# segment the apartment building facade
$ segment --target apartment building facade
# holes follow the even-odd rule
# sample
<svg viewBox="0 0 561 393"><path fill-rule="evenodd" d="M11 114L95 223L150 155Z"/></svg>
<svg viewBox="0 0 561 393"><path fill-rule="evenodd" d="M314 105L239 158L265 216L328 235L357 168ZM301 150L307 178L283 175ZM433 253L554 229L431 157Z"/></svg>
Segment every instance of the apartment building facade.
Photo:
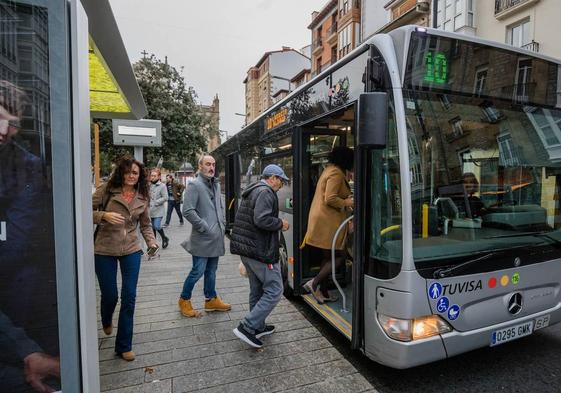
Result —
<svg viewBox="0 0 561 393"><path fill-rule="evenodd" d="M249 69L243 82L245 85L246 107L246 124L250 123L275 102L282 93L278 91L285 90L287 95L293 89L291 82L292 78L303 70L310 69L310 58L298 51L288 47L284 47L280 50L266 52L257 63L257 64Z"/></svg>
<svg viewBox="0 0 561 393"><path fill-rule="evenodd" d="M360 41L361 4L359 0L330 0L320 11L312 13L312 21L308 27L311 31L312 37L312 76L316 75L335 62L342 58L358 45Z"/></svg>
<svg viewBox="0 0 561 393"><path fill-rule="evenodd" d="M363 41L377 33L388 32L398 27L409 24L433 27L449 31L477 36L489 40L500 42L538 52L557 58L561 58L561 46L558 42L556 26L561 10L561 2L556 0L391 0L362 0L361 23Z"/></svg>

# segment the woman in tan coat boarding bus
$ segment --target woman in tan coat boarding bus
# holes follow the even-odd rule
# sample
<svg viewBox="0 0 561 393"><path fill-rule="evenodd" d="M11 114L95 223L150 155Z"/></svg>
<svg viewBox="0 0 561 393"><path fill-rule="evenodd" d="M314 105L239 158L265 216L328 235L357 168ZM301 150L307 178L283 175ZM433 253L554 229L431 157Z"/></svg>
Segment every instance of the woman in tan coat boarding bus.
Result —
<svg viewBox="0 0 561 393"><path fill-rule="evenodd" d="M332 271L331 254L332 241L339 226L349 215L352 209L353 201L350 187L346 179L347 171L352 171L354 154L352 149L345 147L335 147L328 156L329 163L322 173L318 181L308 217L308 225L305 240L305 244L319 249L322 258L320 271L316 277L304 284L304 288L312 294L318 303L335 300L330 297L327 288L327 281ZM336 267L341 266L345 259L344 246L348 229L344 228L339 234L336 244Z"/></svg>

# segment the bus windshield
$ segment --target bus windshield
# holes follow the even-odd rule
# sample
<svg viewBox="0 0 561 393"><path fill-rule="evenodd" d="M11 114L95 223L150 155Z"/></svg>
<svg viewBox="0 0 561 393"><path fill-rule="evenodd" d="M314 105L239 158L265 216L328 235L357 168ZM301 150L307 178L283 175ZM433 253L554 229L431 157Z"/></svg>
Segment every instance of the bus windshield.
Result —
<svg viewBox="0 0 561 393"><path fill-rule="evenodd" d="M561 206L559 195L561 183L561 71L557 64L506 50L465 41L414 33L409 52L403 90L409 148L413 222L413 253L416 266L422 275L430 276L438 269L455 266L474 260L480 261L461 273L474 273L540 262L561 257Z"/></svg>

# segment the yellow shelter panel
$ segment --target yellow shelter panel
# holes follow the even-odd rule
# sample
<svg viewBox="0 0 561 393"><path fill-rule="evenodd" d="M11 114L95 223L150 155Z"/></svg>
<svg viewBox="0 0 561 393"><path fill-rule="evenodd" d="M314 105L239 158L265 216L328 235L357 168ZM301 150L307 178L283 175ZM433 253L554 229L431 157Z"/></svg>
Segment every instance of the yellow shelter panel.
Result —
<svg viewBox="0 0 561 393"><path fill-rule="evenodd" d="M89 56L90 112L122 113L130 113L131 109L105 68L103 61L99 58L96 52L90 46Z"/></svg>

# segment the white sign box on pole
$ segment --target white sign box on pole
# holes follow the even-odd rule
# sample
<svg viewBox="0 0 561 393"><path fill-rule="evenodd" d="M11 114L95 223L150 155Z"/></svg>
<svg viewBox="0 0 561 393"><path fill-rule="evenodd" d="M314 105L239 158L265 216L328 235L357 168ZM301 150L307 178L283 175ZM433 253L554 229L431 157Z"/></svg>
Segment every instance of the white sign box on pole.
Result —
<svg viewBox="0 0 561 393"><path fill-rule="evenodd" d="M162 145L161 130L161 120L129 120L113 119L113 141L115 145L128 146L160 147Z"/></svg>

